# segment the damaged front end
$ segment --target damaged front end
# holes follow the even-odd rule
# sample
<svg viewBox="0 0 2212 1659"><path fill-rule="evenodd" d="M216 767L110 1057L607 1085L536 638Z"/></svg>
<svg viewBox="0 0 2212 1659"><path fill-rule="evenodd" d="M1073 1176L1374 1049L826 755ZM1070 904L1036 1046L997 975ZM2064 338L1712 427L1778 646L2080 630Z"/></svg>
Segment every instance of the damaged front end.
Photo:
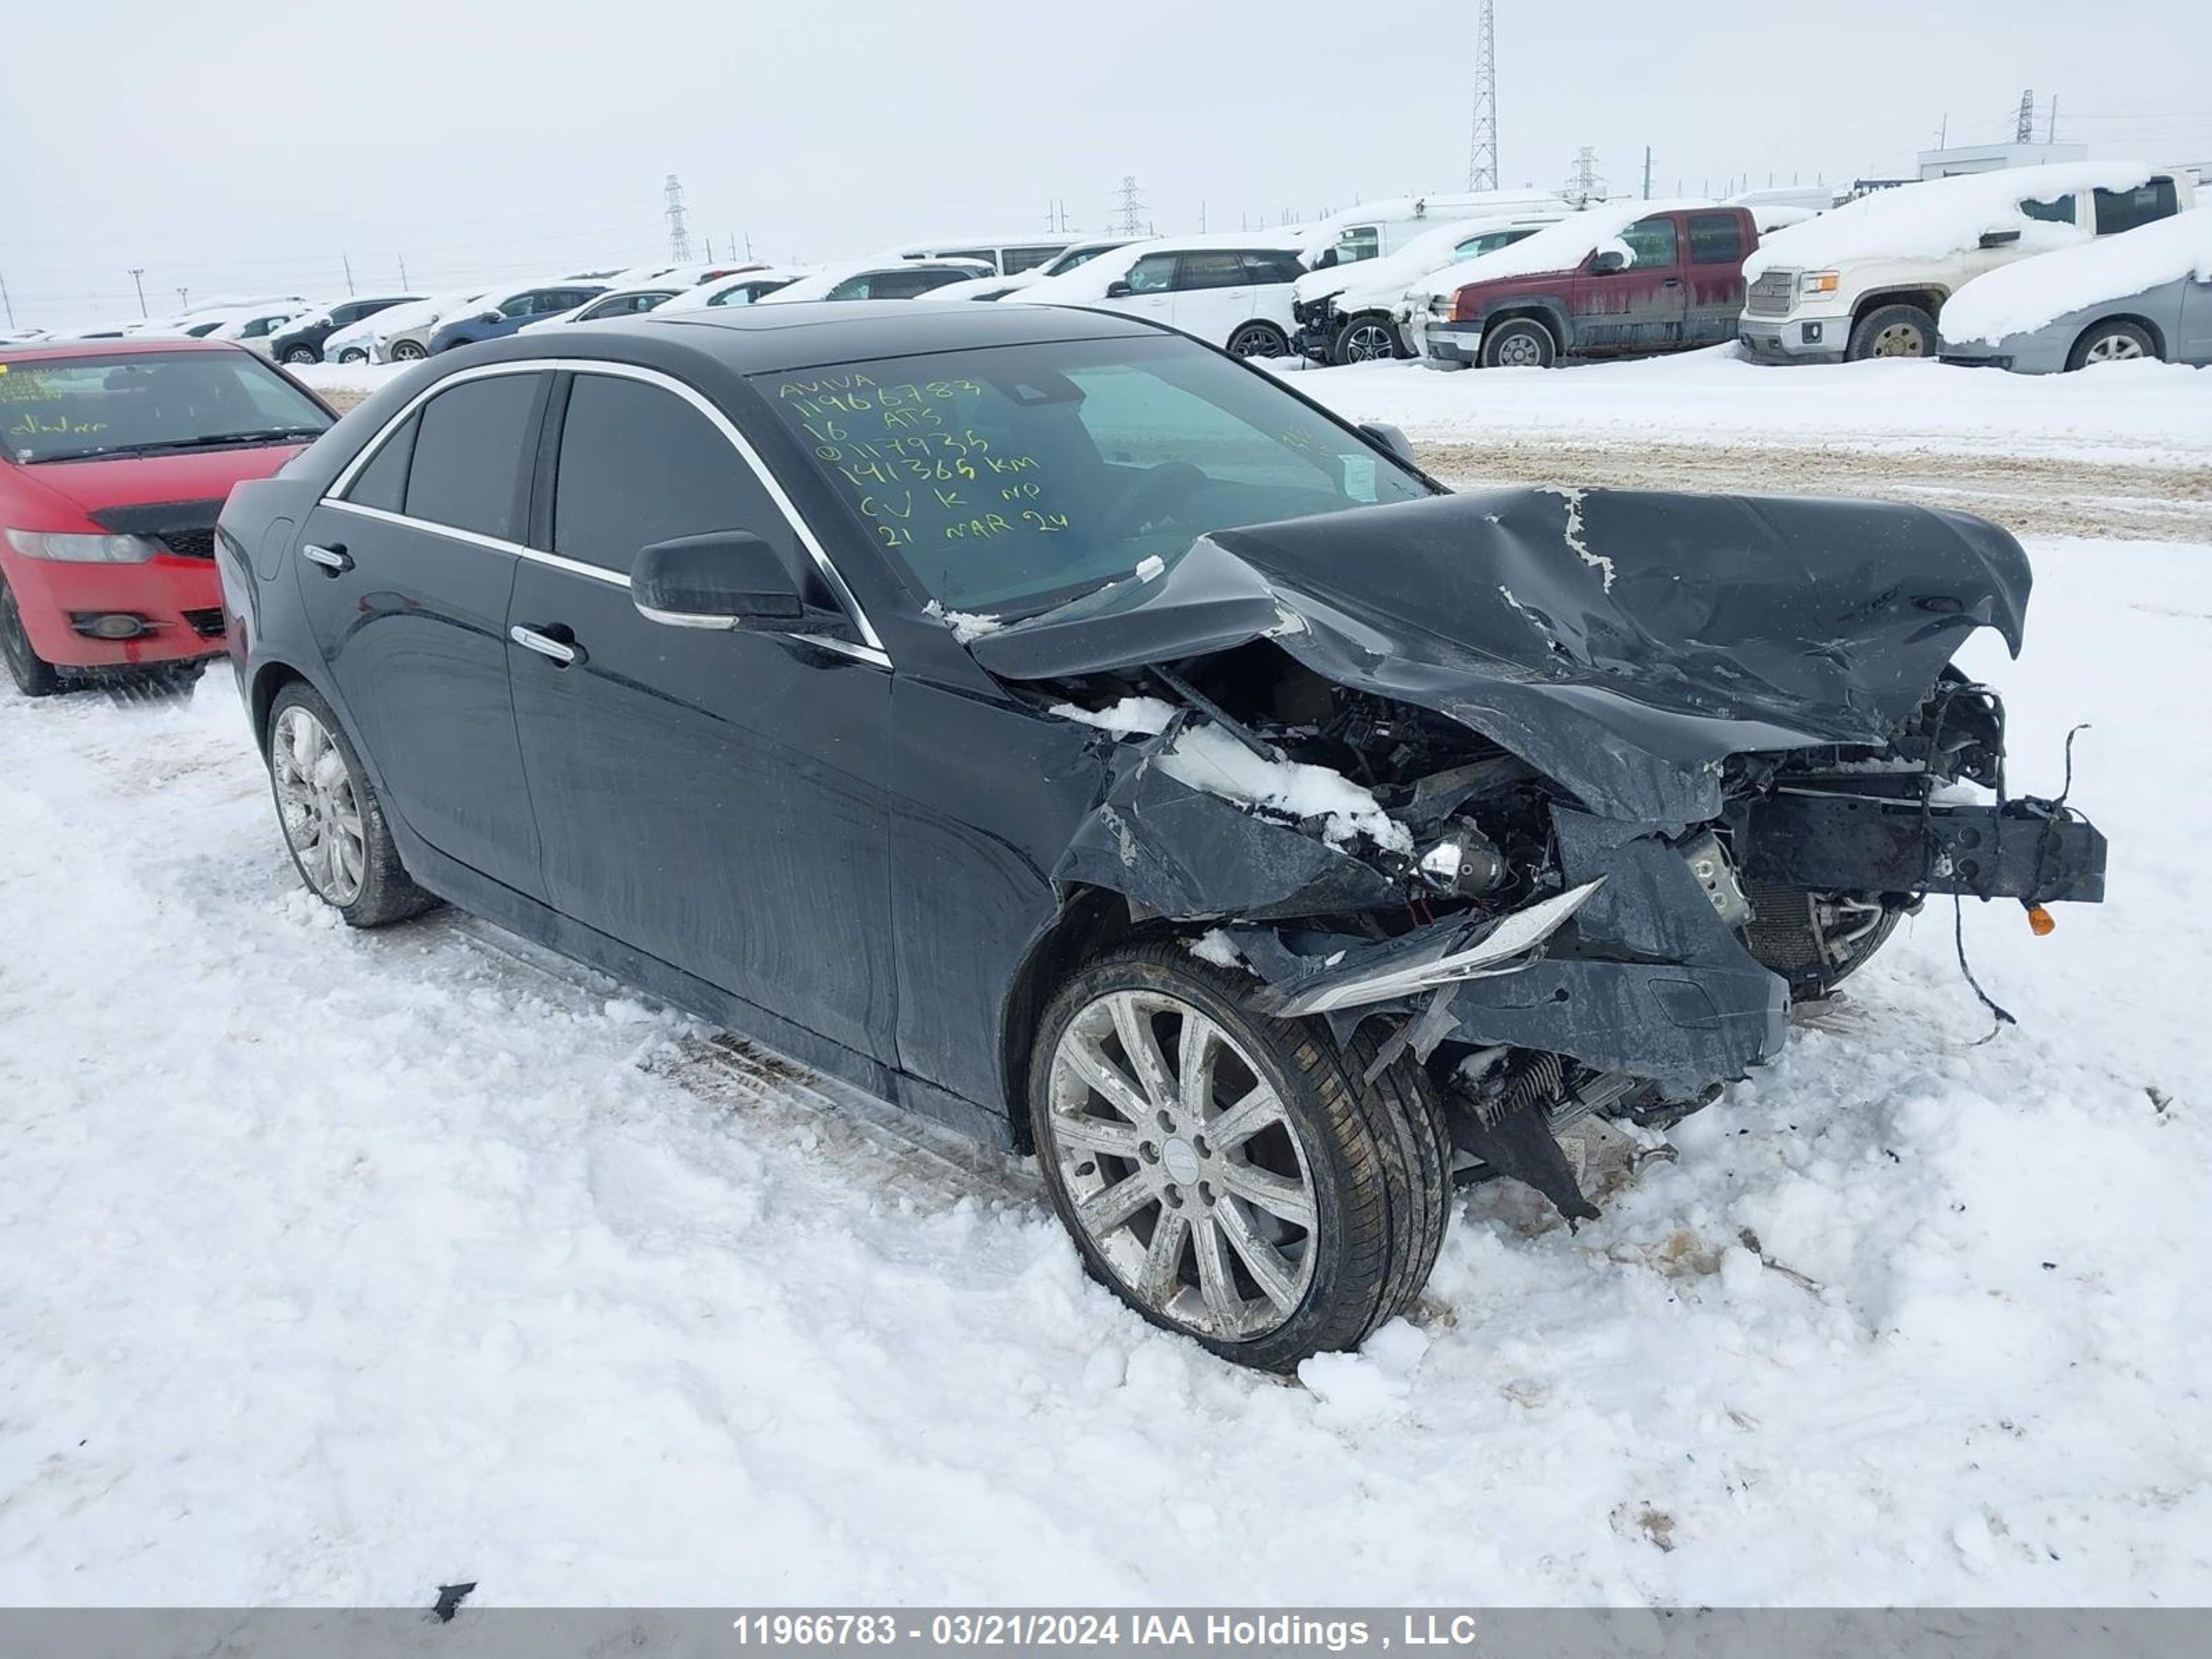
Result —
<svg viewBox="0 0 2212 1659"><path fill-rule="evenodd" d="M1950 665L1967 634L1989 626L2018 652L2030 579L2024 554L2003 531L1966 516L1864 502L1531 490L1459 496L1217 533L1152 580L1125 582L971 641L977 662L1062 716L1098 726L1109 782L1054 872L1057 881L1122 894L1134 919L1218 931L1261 982L1252 1000L1265 1013L1326 1020L1343 1045L1372 1020L1388 1028L1370 1068L1419 1064L1445 1094L1467 1165L1526 1179L1572 1218L1590 1213L1553 1135L1586 1112L1668 1123L1781 1049L1791 1002L1826 994L1929 893L2044 903L2102 897L2104 839L2066 805L2006 793L2002 703Z"/></svg>

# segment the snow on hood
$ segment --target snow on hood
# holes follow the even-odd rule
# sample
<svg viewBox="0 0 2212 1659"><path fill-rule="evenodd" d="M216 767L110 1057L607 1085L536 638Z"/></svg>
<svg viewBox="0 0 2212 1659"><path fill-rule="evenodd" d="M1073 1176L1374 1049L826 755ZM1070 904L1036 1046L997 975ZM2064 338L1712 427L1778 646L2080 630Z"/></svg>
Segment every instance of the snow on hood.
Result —
<svg viewBox="0 0 2212 1659"><path fill-rule="evenodd" d="M2017 250L2029 253L2066 246L2084 240L2079 228L2030 217L2021 210L2022 201L2051 199L2094 189L2130 190L2145 184L2157 171L2148 163L2122 161L2045 165L1924 181L1876 191L1763 240L1744 264L1747 282L1771 268L1816 269L1852 259L1938 259L1976 249L1987 231L2018 231Z"/></svg>
<svg viewBox="0 0 2212 1659"><path fill-rule="evenodd" d="M1965 284L1944 306L1941 321L1942 337L1948 341L1996 343L2006 336L2035 330L2069 313L2132 295L2189 277L2212 280L2212 208L2198 208L2117 234L2002 266Z"/></svg>
<svg viewBox="0 0 2212 1659"><path fill-rule="evenodd" d="M1686 198L1676 200L1634 200L1595 204L1536 232L1534 235L1486 255L1441 267L1413 286L1433 283L1432 291L1446 291L1477 283L1574 270L1599 248L1612 246L1632 258L1632 252L1618 240L1623 230L1651 214L1674 210L1717 209L1719 204L1706 198Z"/></svg>

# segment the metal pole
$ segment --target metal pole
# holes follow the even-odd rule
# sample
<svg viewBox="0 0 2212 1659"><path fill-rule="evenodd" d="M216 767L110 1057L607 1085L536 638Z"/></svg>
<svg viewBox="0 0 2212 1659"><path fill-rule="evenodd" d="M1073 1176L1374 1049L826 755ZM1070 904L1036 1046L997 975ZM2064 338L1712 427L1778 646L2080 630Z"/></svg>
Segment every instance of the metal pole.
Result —
<svg viewBox="0 0 2212 1659"><path fill-rule="evenodd" d="M4 307L7 315L9 326L12 329L15 326L15 321L12 309L12 300L9 297L3 274L0 276L0 307Z"/></svg>
<svg viewBox="0 0 2212 1659"><path fill-rule="evenodd" d="M131 268L129 273L133 276L134 284L137 288L138 301L141 307L142 319L149 315L143 292L142 281L144 268Z"/></svg>
<svg viewBox="0 0 2212 1659"><path fill-rule="evenodd" d="M352 274L350 269L349 256L342 254L342 261L344 268L349 295L352 297L356 292Z"/></svg>
<svg viewBox="0 0 2212 1659"><path fill-rule="evenodd" d="M1649 200L1651 197L1652 149L1648 144L1645 149L1643 178L1643 199Z"/></svg>
<svg viewBox="0 0 2212 1659"><path fill-rule="evenodd" d="M400 278L400 285L403 290L410 285L404 255L399 254L398 259Z"/></svg>

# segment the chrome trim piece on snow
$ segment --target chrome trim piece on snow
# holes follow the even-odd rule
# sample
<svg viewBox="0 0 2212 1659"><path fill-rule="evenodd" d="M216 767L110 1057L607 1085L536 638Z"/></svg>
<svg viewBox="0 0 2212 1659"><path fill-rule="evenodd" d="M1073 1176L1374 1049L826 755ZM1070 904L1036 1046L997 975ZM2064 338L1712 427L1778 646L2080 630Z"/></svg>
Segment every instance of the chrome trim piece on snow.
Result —
<svg viewBox="0 0 2212 1659"><path fill-rule="evenodd" d="M631 379L666 390L698 410L735 448L786 520L860 634L864 645L855 646L802 633L789 635L887 669L892 663L879 635L815 533L751 443L720 409L691 386L662 372L635 365L585 359L544 358L485 364L447 375L415 394L345 465L322 499L325 505L368 514L394 523L428 529L627 588L627 576L534 549L339 499L397 428L438 392L470 380L525 373L595 374Z"/></svg>

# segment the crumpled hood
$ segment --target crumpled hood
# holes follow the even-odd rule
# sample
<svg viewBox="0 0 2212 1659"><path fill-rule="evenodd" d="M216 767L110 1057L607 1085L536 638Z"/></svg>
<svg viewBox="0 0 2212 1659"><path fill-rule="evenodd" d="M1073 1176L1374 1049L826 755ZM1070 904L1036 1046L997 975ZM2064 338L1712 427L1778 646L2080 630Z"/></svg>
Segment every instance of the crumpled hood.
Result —
<svg viewBox="0 0 2212 1659"><path fill-rule="evenodd" d="M1159 578L1127 580L969 642L979 665L1010 680L1060 678L1213 653L1268 636L1312 671L1347 687L1425 707L1458 720L1545 772L1599 815L1650 823L1696 823L1720 811L1719 764L1728 755L1833 744L1879 744L1913 710L1968 633L1993 626L2018 654L2031 579L2025 554L2009 533L1970 515L1861 501L1592 490L1521 489L1462 495L1223 532L1200 540Z"/></svg>

